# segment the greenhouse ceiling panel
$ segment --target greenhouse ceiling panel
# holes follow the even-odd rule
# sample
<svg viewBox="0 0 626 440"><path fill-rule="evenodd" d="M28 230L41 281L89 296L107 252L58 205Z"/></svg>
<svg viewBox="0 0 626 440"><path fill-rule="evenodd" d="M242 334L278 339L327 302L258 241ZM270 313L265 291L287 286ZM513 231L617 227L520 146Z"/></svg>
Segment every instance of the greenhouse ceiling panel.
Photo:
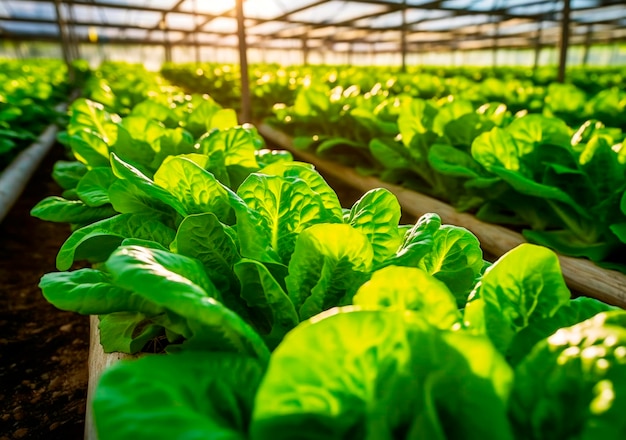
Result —
<svg viewBox="0 0 626 440"><path fill-rule="evenodd" d="M250 36L261 35L262 39L251 38L251 45L258 46L264 42L272 47L294 47L294 42L277 43L272 40L298 40L302 45L308 38L322 40L320 48L331 47L337 42L358 44L363 42L390 41L390 39L376 40L387 32L394 32L396 47L400 47L402 41L430 41L429 33L438 34L437 47L459 48L459 35L479 37L501 47L507 41L515 41L517 45L532 47L552 32L557 32L565 22L572 36L585 34L589 43L612 43L625 41L623 29L626 22L626 3L622 0L571 0L567 1L523 0L241 0L246 33ZM59 41L67 34L79 43L154 44L238 47L237 0L208 1L204 0L30 0L20 1L2 0L0 4L0 36L3 40L26 41L30 40ZM425 42L421 49L429 50Z"/></svg>

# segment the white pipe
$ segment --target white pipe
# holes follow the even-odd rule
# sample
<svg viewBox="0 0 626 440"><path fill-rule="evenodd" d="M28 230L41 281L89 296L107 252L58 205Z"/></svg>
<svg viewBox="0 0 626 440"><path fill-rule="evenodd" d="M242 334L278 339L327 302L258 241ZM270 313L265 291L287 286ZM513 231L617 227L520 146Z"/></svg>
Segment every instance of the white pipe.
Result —
<svg viewBox="0 0 626 440"><path fill-rule="evenodd" d="M0 175L0 221L1 223L19 197L35 171L51 148L55 143L58 127L54 124L50 124L34 143L20 153L18 155ZM54 108L60 112L66 111L67 103L63 103Z"/></svg>

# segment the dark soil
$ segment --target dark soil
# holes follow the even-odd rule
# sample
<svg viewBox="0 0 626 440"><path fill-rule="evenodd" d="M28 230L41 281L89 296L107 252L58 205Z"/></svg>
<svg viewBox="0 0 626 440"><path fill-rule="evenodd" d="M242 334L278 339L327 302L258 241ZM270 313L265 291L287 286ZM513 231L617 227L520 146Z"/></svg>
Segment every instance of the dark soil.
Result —
<svg viewBox="0 0 626 440"><path fill-rule="evenodd" d="M43 274L55 271L56 253L70 232L67 225L44 222L30 216L29 211L39 201L49 195L59 195L62 191L50 177L53 163L63 157L63 148L57 145L44 161L11 211L0 225L0 399L3 403L0 413L0 440L19 439L71 440L83 438L88 375L89 317L55 309L43 297L37 283Z"/></svg>

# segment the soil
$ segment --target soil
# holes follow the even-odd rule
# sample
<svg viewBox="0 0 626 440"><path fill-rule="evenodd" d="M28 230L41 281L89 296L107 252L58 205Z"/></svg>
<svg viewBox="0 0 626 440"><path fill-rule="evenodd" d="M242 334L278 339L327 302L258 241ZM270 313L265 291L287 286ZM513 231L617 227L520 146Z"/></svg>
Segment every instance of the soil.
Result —
<svg viewBox="0 0 626 440"><path fill-rule="evenodd" d="M57 145L35 173L26 189L0 226L0 399L3 403L0 413L0 440L19 439L71 440L83 438L88 376L89 318L70 312L64 312L55 308L44 299L37 285L43 273L54 272L56 253L70 233L68 225L45 222L30 216L29 211L39 201L48 195L59 195L62 191L51 178L52 166L56 160L63 159L63 148Z"/></svg>

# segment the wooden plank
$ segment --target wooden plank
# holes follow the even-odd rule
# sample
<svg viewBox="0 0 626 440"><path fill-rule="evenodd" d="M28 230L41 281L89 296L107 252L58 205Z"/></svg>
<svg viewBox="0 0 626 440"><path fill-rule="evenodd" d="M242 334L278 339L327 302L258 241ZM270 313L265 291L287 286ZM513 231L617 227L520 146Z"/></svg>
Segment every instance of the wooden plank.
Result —
<svg viewBox="0 0 626 440"><path fill-rule="evenodd" d="M132 355L121 353L105 353L100 342L99 319L95 314L90 317L90 346L88 362L89 366L89 376L85 425L84 440L97 440L97 436L91 403L94 397L96 386L101 375L106 369L120 360L132 357Z"/></svg>
<svg viewBox="0 0 626 440"><path fill-rule="evenodd" d="M387 183L373 177L360 175L351 168L320 158L310 152L294 149L292 138L266 124L256 124L261 135L273 143L292 152L297 158L313 164L318 170L364 192L374 188L386 188L396 195L404 212L419 217L428 212L434 212L440 215L443 222L465 227L477 236L483 250L497 257L526 241L522 235L504 227L483 222L469 214L456 211L452 206L433 198L399 186ZM580 294L598 299L607 303L626 308L626 276L619 272L600 268L588 260L558 255L564 277L569 287Z"/></svg>

